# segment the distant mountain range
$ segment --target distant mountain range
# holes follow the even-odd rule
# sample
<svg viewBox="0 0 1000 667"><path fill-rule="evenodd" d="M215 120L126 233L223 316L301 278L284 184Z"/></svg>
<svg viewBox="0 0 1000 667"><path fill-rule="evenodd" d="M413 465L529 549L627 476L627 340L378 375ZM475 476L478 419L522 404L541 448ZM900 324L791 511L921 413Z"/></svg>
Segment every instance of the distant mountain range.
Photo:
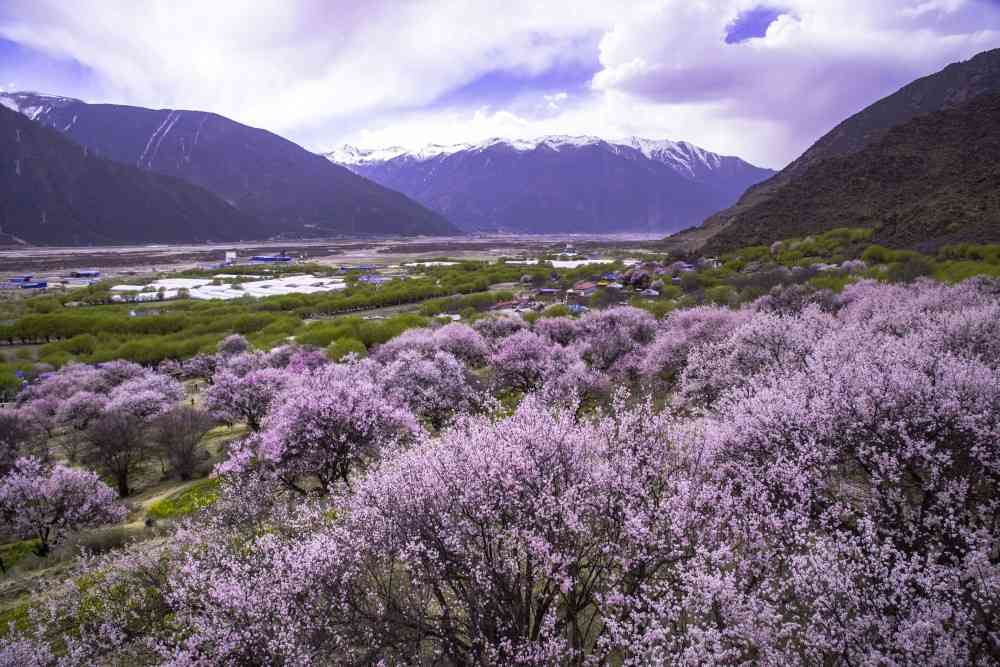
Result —
<svg viewBox="0 0 1000 667"><path fill-rule="evenodd" d="M56 131L34 122L19 113L0 106L0 244L70 245L151 242L223 241L259 238L267 235L261 223L204 189L180 180L100 157Z"/></svg>
<svg viewBox="0 0 1000 667"><path fill-rule="evenodd" d="M97 155L143 170L175 177L211 191L245 213L261 221L266 236L296 237L344 234L448 234L458 232L446 219L404 196L361 177L269 131L252 128L213 113L86 103L75 99L28 93L0 94L0 104L13 108L40 124L57 130Z"/></svg>
<svg viewBox="0 0 1000 667"><path fill-rule="evenodd" d="M865 226L875 230L875 241L896 246L931 249L947 243L966 241L1000 241L1000 211L997 198L1000 157L995 151L1000 122L993 94L1000 93L1000 49L984 52L967 61L949 65L940 72L915 81L845 120L779 173L748 190L735 205L708 218L703 224L669 239L682 248L717 251L847 226Z"/></svg>
<svg viewBox="0 0 1000 667"><path fill-rule="evenodd" d="M593 137L549 136L532 141L495 139L475 144L431 145L413 152L401 148L367 149L344 145L325 156L365 177L407 195L438 212L466 231L502 231L528 233L578 232L669 231L680 229L735 201L747 187L771 176L775 172L751 165L740 158L715 154L686 142L659 141L637 138L613 141Z"/></svg>

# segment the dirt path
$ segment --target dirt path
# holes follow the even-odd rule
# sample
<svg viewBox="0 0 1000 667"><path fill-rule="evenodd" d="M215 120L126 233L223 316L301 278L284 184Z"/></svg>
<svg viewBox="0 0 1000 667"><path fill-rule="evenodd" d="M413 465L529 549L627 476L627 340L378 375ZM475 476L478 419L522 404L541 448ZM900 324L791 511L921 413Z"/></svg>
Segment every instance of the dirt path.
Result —
<svg viewBox="0 0 1000 667"><path fill-rule="evenodd" d="M127 528L144 526L146 515L154 503L180 493L186 490L202 479L194 479L184 482L174 483L163 487L147 491L132 499L133 503L137 507L132 513L136 515L132 520L120 525ZM147 497L144 496L151 491L152 493Z"/></svg>

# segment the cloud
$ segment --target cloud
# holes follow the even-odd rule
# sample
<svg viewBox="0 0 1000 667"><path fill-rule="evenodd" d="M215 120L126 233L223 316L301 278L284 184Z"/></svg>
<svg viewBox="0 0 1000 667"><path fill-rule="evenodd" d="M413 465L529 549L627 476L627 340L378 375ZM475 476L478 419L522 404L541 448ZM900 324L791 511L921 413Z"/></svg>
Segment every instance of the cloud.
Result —
<svg viewBox="0 0 1000 667"><path fill-rule="evenodd" d="M990 0L714 0L633 0L627 3L581 0L572 3L511 0L502 4L464 0L257 0L252 3L234 0L105 0L95 4L56 0L6 0L0 7L0 37L20 46L17 58L0 58L0 77L35 88L96 101L209 110L279 132L315 149L345 140L413 144L477 140L496 135L535 136L548 133L627 134L688 139L722 152L739 154L769 166L781 166L841 119L914 78L1000 43L1000 6Z"/></svg>
<svg viewBox="0 0 1000 667"><path fill-rule="evenodd" d="M607 25L583 5L570 14L555 8L539 11L530 0L513 0L499 13L493 5L452 0L421 2L318 0L258 0L253 3L194 0L105 0L99 3L68 3L61 0L9 0L0 11L0 36L58 58L75 59L99 74L106 84L102 94L120 101L157 106L208 108L254 123L283 130L374 111L421 106L489 71L513 71L529 76L594 54L577 53L580 38Z"/></svg>
<svg viewBox="0 0 1000 667"><path fill-rule="evenodd" d="M787 145L775 147L775 156L788 160L840 120L912 80L982 50L1000 45L1000 17L997 12L965 0L852 2L829 2L825 0L785 0L780 13L772 12L764 35L723 44L734 20L760 10L760 6L740 0L712 3L675 0L663 3L654 10L619 22L600 42L602 70L594 77L595 90L620 92L667 106L712 103L730 123L761 121L785 125L792 130Z"/></svg>

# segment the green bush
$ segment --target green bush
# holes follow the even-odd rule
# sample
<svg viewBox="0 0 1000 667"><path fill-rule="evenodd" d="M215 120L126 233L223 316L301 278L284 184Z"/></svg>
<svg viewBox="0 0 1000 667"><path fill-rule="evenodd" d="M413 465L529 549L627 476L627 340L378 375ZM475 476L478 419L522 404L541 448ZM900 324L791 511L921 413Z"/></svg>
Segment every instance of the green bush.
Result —
<svg viewBox="0 0 1000 667"><path fill-rule="evenodd" d="M361 341L354 338L343 338L330 344L327 350L327 354L330 359L337 362L341 361L345 356L352 353L362 357L366 356L368 350Z"/></svg>
<svg viewBox="0 0 1000 667"><path fill-rule="evenodd" d="M96 348L98 344L97 338L92 334L80 334L65 341L62 345L63 349L67 352L76 355L92 354Z"/></svg>
<svg viewBox="0 0 1000 667"><path fill-rule="evenodd" d="M890 267L887 276L890 281L895 282L911 282L919 277L933 275L935 268L935 264L930 259L918 254L910 254L902 261L894 262Z"/></svg>
<svg viewBox="0 0 1000 667"><path fill-rule="evenodd" d="M29 612L29 604L27 596L26 596L0 612L0 637L6 637L13 631L20 634L27 632L31 629L31 620Z"/></svg>
<svg viewBox="0 0 1000 667"><path fill-rule="evenodd" d="M37 539L30 539L11 543L0 546L0 561L5 569L9 569L19 561L25 557L36 553L41 541Z"/></svg>
<svg viewBox="0 0 1000 667"><path fill-rule="evenodd" d="M567 317L571 315L569 307L564 304L555 304L547 307L543 310L540 316L544 318Z"/></svg>
<svg viewBox="0 0 1000 667"><path fill-rule="evenodd" d="M738 304L738 297L736 291L731 287L727 285L721 285L719 286L710 287L705 290L705 298L708 302L716 305L729 306Z"/></svg>
<svg viewBox="0 0 1000 667"><path fill-rule="evenodd" d="M815 276L809 279L808 284L817 289L828 289L835 292L840 292L848 284L854 280L852 276L836 273L827 272Z"/></svg>
<svg viewBox="0 0 1000 667"><path fill-rule="evenodd" d="M219 483L218 478L207 478L198 481L182 491L152 504L147 513L147 518L157 520L174 519L186 516L205 508L214 503L218 497Z"/></svg>
<svg viewBox="0 0 1000 667"><path fill-rule="evenodd" d="M862 260L869 264L887 264L896 261L896 253L889 249L879 245L871 245L865 250L861 256Z"/></svg>
<svg viewBox="0 0 1000 667"><path fill-rule="evenodd" d="M956 260L960 261L964 260L976 262L982 262L995 265L1000 265L1000 245L996 244L981 245L973 244L960 244L942 247L938 253L938 257L943 260Z"/></svg>
<svg viewBox="0 0 1000 667"><path fill-rule="evenodd" d="M937 263L934 273L935 279L948 283L954 284L975 276L983 276L1000 277L1000 265L991 262L981 261L947 261Z"/></svg>
<svg viewBox="0 0 1000 667"><path fill-rule="evenodd" d="M683 293L680 287L672 284L664 284L660 290L660 299L675 299L680 297Z"/></svg>

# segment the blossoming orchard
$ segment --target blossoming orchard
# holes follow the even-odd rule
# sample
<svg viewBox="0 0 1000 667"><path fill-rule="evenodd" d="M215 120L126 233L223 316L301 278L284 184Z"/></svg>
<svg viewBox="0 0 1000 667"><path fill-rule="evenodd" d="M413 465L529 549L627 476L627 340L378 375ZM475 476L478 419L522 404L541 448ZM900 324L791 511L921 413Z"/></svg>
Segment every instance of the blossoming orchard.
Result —
<svg viewBox="0 0 1000 667"><path fill-rule="evenodd" d="M904 285L861 280L836 293L771 294L739 308L704 306L673 311L660 318L630 305L533 320L500 316L407 331L360 354L348 351L333 362L322 349L292 342L266 351L233 334L212 353L150 367L122 361L64 365L29 382L0 414L0 515L5 533L31 545L32 557L70 563L0 639L0 665L734 665L993 665L1000 656L1000 282L975 277L951 286L922 279ZM106 526L123 526L153 502L168 519L145 519L155 537L70 559L67 546ZM190 503L194 510L170 519L165 499L140 489L152 475L181 482L173 504Z"/></svg>

